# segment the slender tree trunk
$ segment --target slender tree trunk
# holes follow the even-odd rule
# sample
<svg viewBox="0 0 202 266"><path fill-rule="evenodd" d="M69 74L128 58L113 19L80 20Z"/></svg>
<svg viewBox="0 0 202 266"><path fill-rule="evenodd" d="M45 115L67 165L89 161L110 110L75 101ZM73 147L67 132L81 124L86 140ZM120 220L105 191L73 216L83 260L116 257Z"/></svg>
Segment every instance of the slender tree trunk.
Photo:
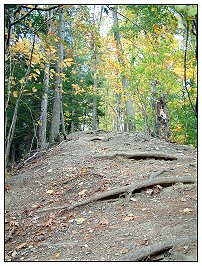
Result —
<svg viewBox="0 0 202 266"><path fill-rule="evenodd" d="M97 97L98 79L97 69L98 59L98 55L96 39L96 33L94 28L92 31L93 46L94 58L94 82L93 99L93 115L92 128L93 130L97 130L98 128L98 117L97 112L98 106L97 101ZM100 27L100 25L102 17L102 7L101 10L100 17L98 25L98 30ZM93 14L93 26L95 29L95 14ZM95 4L94 6L94 12L95 10Z"/></svg>
<svg viewBox="0 0 202 266"><path fill-rule="evenodd" d="M59 59L58 64L56 70L56 76L55 89L55 93L53 107L52 121L51 125L50 142L52 143L60 141L60 127L61 115L60 117L61 111L61 93L62 87L60 75L62 72L62 68L60 63L63 61L64 51L64 49L62 41L64 41L64 10L62 9L60 9L59 20L60 18L59 33L60 42L59 45Z"/></svg>
<svg viewBox="0 0 202 266"><path fill-rule="evenodd" d="M40 149L44 149L47 145L46 136L47 120L47 116L48 98L49 80L49 76L50 64L49 59L48 57L48 61L45 65L44 72L44 90L42 98L41 107L41 114L39 128L39 147ZM49 20L51 17L51 12L50 10L47 14L47 18L46 31L47 35L50 33L51 29L51 20Z"/></svg>
<svg viewBox="0 0 202 266"><path fill-rule="evenodd" d="M61 95L61 117L62 131L64 139L66 140L67 136L66 137L67 134L66 133L65 124L64 115L62 101L62 92Z"/></svg>
<svg viewBox="0 0 202 266"><path fill-rule="evenodd" d="M191 106L194 112L196 117L197 117L197 116L196 107L195 109L191 100L189 92L187 86L187 66L186 68L187 64L187 51L188 47L189 31L189 23L187 20L186 35L185 43L184 54L184 87L187 93L188 98Z"/></svg>
<svg viewBox="0 0 202 266"><path fill-rule="evenodd" d="M127 100L126 99L125 105L126 115L124 125L124 129L125 131L129 131L131 132L135 130L134 121L133 102L131 96L127 93L125 92L128 87L126 75L124 74L123 73L122 80L122 84L123 90ZM118 7L116 4L113 8L114 31L114 37L116 41L117 45L118 55L118 59L121 64L125 70L125 62L123 56L123 50L120 37L119 29L119 25L118 21L117 12ZM121 94L118 96L117 94L117 104L120 104L121 102ZM117 122L121 123L120 122L121 115L120 112L117 112L118 117ZM120 110L120 106L117 106L117 110ZM117 128L120 128L120 125L117 125Z"/></svg>
<svg viewBox="0 0 202 266"><path fill-rule="evenodd" d="M98 82L97 78L98 80L97 73L97 46L95 40L94 41L94 61L95 59L94 64L94 82L93 99L93 117L92 128L93 130L97 130L98 125L97 124L97 92Z"/></svg>
<svg viewBox="0 0 202 266"><path fill-rule="evenodd" d="M15 108L14 111L12 120L10 128L8 134L6 138L5 153L5 169L7 166L10 153L10 150L13 138L14 137L15 127L17 119L17 115L19 106L19 102L21 97L21 95L20 95L16 102Z"/></svg>
<svg viewBox="0 0 202 266"><path fill-rule="evenodd" d="M117 131L120 132L122 131L122 117L121 102L121 93L117 93L116 96L116 113Z"/></svg>
<svg viewBox="0 0 202 266"><path fill-rule="evenodd" d="M30 56L29 66L28 67L25 76L25 83L21 85L19 92L19 94L18 98L16 102L14 111L11 124L9 130L7 137L6 135L5 138L5 168L6 168L8 163L10 152L11 145L13 140L17 118L18 111L21 98L22 97L25 86L27 83L31 68L31 65L34 48L35 44L35 40L36 34L34 36L32 48Z"/></svg>

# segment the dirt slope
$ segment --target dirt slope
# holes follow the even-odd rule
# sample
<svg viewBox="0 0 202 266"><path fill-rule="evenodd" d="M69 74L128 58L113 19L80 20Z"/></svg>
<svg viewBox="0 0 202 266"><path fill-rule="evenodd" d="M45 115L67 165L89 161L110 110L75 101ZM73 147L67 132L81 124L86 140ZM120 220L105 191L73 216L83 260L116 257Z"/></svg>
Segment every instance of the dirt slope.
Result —
<svg viewBox="0 0 202 266"><path fill-rule="evenodd" d="M66 141L52 148L40 157L29 162L7 181L11 184L10 190L5 193L5 242L5 261L121 261L130 260L197 261L197 240L197 190L196 167L197 159L196 150L187 146L169 143L137 133L132 134L126 133L117 134L99 131L94 133L90 131L71 134ZM125 193L115 194L70 210L68 207L99 194L133 184L141 184L153 179L158 179L157 185ZM180 177L193 180L189 182L177 182L161 184L159 180L166 180ZM164 249L157 255L153 256L159 249ZM155 155L150 157L144 154Z"/></svg>

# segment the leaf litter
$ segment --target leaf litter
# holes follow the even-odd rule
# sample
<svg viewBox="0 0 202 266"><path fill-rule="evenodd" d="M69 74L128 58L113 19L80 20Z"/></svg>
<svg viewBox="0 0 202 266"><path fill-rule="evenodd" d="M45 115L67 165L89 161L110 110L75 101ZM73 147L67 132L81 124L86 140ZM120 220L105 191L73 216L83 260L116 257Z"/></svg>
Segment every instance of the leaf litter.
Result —
<svg viewBox="0 0 202 266"><path fill-rule="evenodd" d="M9 203L6 207L5 236L6 238L14 225L16 229L5 245L5 261L47 261L51 260L70 261L92 261L96 260L117 261L130 254L139 248L166 240L176 239L196 235L197 218L196 211L196 195L197 191L196 184L175 184L165 187L160 184L143 191L139 191L126 200L125 195L120 195L114 198L105 199L76 208L71 211L65 210L53 210L56 206L69 205L97 194L125 185L147 179L151 173L164 169L172 169L172 172L164 172L162 176L178 176L187 175L196 176L196 168L190 167L190 163L195 163L196 150L188 146L185 151L184 146L170 143L138 133L125 133L119 134L107 132L96 132L89 131L70 134L69 139L48 152L36 162L27 164L19 171L12 174L6 197ZM156 159L138 160L121 158L107 159L97 159L95 156L114 152L145 151L152 151L155 146L160 151L175 155L181 154L178 162L172 161L164 161ZM186 243L187 250L186 254L175 250L170 251L169 256L160 256L163 261L182 260L197 259L196 244ZM36 212L46 207L50 208L50 212ZM98 137L102 140L91 141L92 136ZM130 147L125 144L130 142Z"/></svg>

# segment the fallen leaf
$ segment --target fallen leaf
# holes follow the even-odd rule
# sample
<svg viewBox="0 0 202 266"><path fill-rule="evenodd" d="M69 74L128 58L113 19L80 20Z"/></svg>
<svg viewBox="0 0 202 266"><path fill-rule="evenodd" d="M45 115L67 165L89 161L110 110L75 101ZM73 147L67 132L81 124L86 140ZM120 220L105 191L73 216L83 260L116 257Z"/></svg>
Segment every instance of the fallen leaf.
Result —
<svg viewBox="0 0 202 266"><path fill-rule="evenodd" d="M180 201L184 202L188 201L186 199L182 197L180 200Z"/></svg>
<svg viewBox="0 0 202 266"><path fill-rule="evenodd" d="M121 249L120 253L124 254L128 253L130 249L128 248L124 248L122 249Z"/></svg>
<svg viewBox="0 0 202 266"><path fill-rule="evenodd" d="M109 223L110 222L106 219L104 217L101 221L100 219L100 224L103 225L108 225Z"/></svg>
<svg viewBox="0 0 202 266"><path fill-rule="evenodd" d="M26 247L28 245L26 244L28 243L24 242L20 244L16 247L17 252L18 251L21 249Z"/></svg>
<svg viewBox="0 0 202 266"><path fill-rule="evenodd" d="M148 239L145 239L141 241L140 245L144 245L147 246L149 243Z"/></svg>
<svg viewBox="0 0 202 266"><path fill-rule="evenodd" d="M11 221L10 224L10 226L19 226L19 222L17 221Z"/></svg>
<svg viewBox="0 0 202 266"><path fill-rule="evenodd" d="M153 189L146 189L145 192L146 193L150 195L152 195L153 191Z"/></svg>
<svg viewBox="0 0 202 266"><path fill-rule="evenodd" d="M53 220L51 217L50 219L43 223L43 226L47 227L51 225Z"/></svg>
<svg viewBox="0 0 202 266"><path fill-rule="evenodd" d="M140 218L140 216L131 216L127 215L129 216L123 218L123 221L127 221L125 222L133 220Z"/></svg>
<svg viewBox="0 0 202 266"><path fill-rule="evenodd" d="M156 194L160 193L160 192L163 188L163 187L159 185L155 185L153 188L153 193Z"/></svg>
<svg viewBox="0 0 202 266"><path fill-rule="evenodd" d="M131 196L130 200L136 202L138 200L136 198L132 197Z"/></svg>
<svg viewBox="0 0 202 266"><path fill-rule="evenodd" d="M78 224L82 224L86 219L81 217L82 218L79 218L75 219L76 223Z"/></svg>
<svg viewBox="0 0 202 266"><path fill-rule="evenodd" d="M5 189L7 193L10 189L10 184L6 183L5 185Z"/></svg>
<svg viewBox="0 0 202 266"><path fill-rule="evenodd" d="M71 212L67 214L67 218L72 218L73 216L73 214Z"/></svg>
<svg viewBox="0 0 202 266"><path fill-rule="evenodd" d="M71 219L67 222L69 223L73 223L75 220L76 219Z"/></svg>
<svg viewBox="0 0 202 266"><path fill-rule="evenodd" d="M81 191L78 193L79 196L86 195L84 194L88 191L85 189Z"/></svg>
<svg viewBox="0 0 202 266"><path fill-rule="evenodd" d="M194 211L195 210L190 208L186 208L182 211L185 213L190 213Z"/></svg>
<svg viewBox="0 0 202 266"><path fill-rule="evenodd" d="M127 217L125 217L124 216L123 221L129 221L133 220L133 217L129 217L131 216Z"/></svg>
<svg viewBox="0 0 202 266"><path fill-rule="evenodd" d="M59 258L61 253L62 252L59 252L54 255L55 258Z"/></svg>
<svg viewBox="0 0 202 266"><path fill-rule="evenodd" d="M82 173L87 173L87 169L86 168L82 168L81 172L82 170Z"/></svg>
<svg viewBox="0 0 202 266"><path fill-rule="evenodd" d="M17 251L15 250L14 250L11 255L13 257L15 257L17 255Z"/></svg>
<svg viewBox="0 0 202 266"><path fill-rule="evenodd" d="M51 194L55 191L51 190L47 190L46 192L47 194Z"/></svg>

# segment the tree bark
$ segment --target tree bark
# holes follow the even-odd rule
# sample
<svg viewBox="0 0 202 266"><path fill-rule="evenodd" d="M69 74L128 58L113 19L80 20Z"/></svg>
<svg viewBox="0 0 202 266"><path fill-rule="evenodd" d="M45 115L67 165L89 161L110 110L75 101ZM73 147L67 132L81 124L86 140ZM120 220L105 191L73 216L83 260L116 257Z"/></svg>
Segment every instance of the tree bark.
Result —
<svg viewBox="0 0 202 266"><path fill-rule="evenodd" d="M47 115L48 99L49 79L49 75L50 65L49 59L48 57L48 61L45 65L44 72L44 90L42 98L41 107L41 114L39 128L39 147L40 149L44 149L45 148L47 144L46 137L47 119ZM51 30L51 20L49 20L51 17L51 12L50 10L47 14L46 35L47 34L48 36Z"/></svg>
<svg viewBox="0 0 202 266"><path fill-rule="evenodd" d="M51 127L50 142L52 143L60 141L60 121L61 115L60 117L61 111L61 98L62 82L62 78L61 80L60 75L62 72L62 68L60 64L62 63L64 55L64 50L63 43L62 43L64 40L64 10L62 9L60 9L59 18L60 22L59 29L59 36L60 40L59 47L59 59L58 64L56 70L55 92L53 107L53 110Z"/></svg>
<svg viewBox="0 0 202 266"><path fill-rule="evenodd" d="M122 76L122 85L124 94L126 97L125 108L126 112L126 116L124 126L124 131L128 131L131 132L135 130L134 123L133 103L131 96L127 93L125 93L125 89L128 88L127 79L125 73ZM118 6L116 4L113 8L114 31L114 37L116 41L117 45L118 55L118 60L124 69L125 69L125 61L123 57L123 50L120 37L119 26L118 20L117 13ZM121 119L120 109L121 93L120 93L116 95L117 99L117 123L118 123L120 123ZM121 126L118 124L117 127L118 131L120 131Z"/></svg>
<svg viewBox="0 0 202 266"><path fill-rule="evenodd" d="M97 124L97 89L98 85L97 68L97 47L95 39L94 42L94 61L95 59L94 64L94 82L93 99L93 117L92 128L93 130L97 130L98 125Z"/></svg>

